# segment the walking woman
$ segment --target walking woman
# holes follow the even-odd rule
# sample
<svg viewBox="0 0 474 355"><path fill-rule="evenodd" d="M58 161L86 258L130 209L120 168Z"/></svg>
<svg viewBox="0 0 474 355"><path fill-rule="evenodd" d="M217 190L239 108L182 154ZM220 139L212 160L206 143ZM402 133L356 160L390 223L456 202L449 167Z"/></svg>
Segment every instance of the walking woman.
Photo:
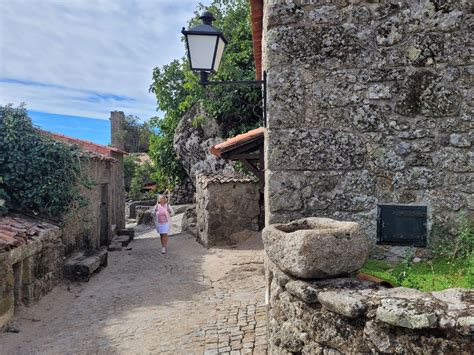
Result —
<svg viewBox="0 0 474 355"><path fill-rule="evenodd" d="M162 250L161 249L162 254L166 254L167 250L168 236L171 221L171 217L174 213L171 207L167 202L166 196L162 195L158 195L158 200L155 206L156 220L156 228L161 240Z"/></svg>

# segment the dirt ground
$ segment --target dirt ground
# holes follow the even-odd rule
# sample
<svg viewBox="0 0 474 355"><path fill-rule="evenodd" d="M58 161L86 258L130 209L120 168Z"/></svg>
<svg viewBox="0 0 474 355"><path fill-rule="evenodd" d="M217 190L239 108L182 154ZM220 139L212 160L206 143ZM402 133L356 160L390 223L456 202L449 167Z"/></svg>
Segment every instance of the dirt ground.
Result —
<svg viewBox="0 0 474 355"><path fill-rule="evenodd" d="M131 249L109 253L109 265L87 283L63 283L31 307L20 307L14 318L14 322L20 333L0 333L0 354L153 354L158 353L181 354L243 354L266 354L266 310L264 302L263 249L259 233L252 238L233 247L205 249L190 235L181 233L170 236L168 255L161 255L159 239L152 228L137 228L137 236L130 245ZM180 216L175 216L172 233L180 229Z"/></svg>

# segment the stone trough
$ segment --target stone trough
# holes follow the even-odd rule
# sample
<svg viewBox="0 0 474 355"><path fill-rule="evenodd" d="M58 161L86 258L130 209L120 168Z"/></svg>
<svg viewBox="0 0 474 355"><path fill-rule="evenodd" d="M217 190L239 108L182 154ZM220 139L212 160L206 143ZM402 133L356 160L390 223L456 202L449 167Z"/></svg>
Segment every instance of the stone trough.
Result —
<svg viewBox="0 0 474 355"><path fill-rule="evenodd" d="M357 223L337 221L327 218L320 218L312 217L290 222L292 223L270 225L263 230L262 236L266 252L271 261L277 265L282 271L298 278L311 279L329 278L352 273L360 269L369 257L370 243L366 234L362 231Z"/></svg>
<svg viewBox="0 0 474 355"><path fill-rule="evenodd" d="M368 275L350 276L363 266L368 256L370 245L368 238L355 222L341 222L326 218L307 218L284 224L269 225L263 232L263 239L267 256L266 265L268 311L268 328L269 354L303 353L308 354L341 353L346 354L386 353L429 354L434 353L465 354L472 353L472 341L474 334L474 290L452 289L430 293L399 287L388 289Z"/></svg>

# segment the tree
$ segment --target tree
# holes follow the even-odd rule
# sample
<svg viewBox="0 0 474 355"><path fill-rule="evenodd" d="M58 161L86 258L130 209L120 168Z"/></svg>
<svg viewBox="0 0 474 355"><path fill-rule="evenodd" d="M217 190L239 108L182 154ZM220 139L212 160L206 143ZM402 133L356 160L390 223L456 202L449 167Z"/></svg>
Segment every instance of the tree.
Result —
<svg viewBox="0 0 474 355"><path fill-rule="evenodd" d="M138 116L128 115L125 117L124 128L124 140L125 150L130 153L147 152L149 143L150 136L152 132L152 128L149 122L141 122L141 120Z"/></svg>
<svg viewBox="0 0 474 355"><path fill-rule="evenodd" d="M216 119L220 125L225 136L232 136L243 131L256 127L262 118L261 101L261 92L259 87L241 86L223 86L203 87L199 84L197 75L191 71L187 58L183 58L174 60L161 68L155 68L153 72L153 82L149 90L156 95L158 109L165 113L162 118L151 120L152 124L158 128L159 133L151 135L149 152L157 167L157 171L154 176L161 187L168 188L176 184L181 180L185 173L173 149L173 139L175 130L180 119L194 104L198 103L202 104L207 113ZM222 30L229 42L225 51L218 74L213 75L211 80L253 80L255 77L249 4L247 0L214 0L208 8L216 18L214 26ZM196 25L199 21L199 15L203 9L203 5L199 5L194 17L188 23L189 27Z"/></svg>

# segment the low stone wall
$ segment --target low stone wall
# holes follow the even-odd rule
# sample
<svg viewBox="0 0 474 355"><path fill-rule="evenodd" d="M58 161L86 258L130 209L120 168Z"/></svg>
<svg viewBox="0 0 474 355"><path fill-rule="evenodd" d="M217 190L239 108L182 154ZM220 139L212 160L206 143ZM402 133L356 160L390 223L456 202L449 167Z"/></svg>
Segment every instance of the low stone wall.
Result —
<svg viewBox="0 0 474 355"><path fill-rule="evenodd" d="M259 201L259 184L253 178L235 178L214 174L197 173L196 178L196 202L197 224L197 238L205 247L234 244L251 235L246 231L259 231L258 220L260 212Z"/></svg>
<svg viewBox="0 0 474 355"><path fill-rule="evenodd" d="M472 349L474 333L474 290L450 289L438 292L427 293L412 289L402 288L387 289L368 281L362 281L352 278L340 278L317 280L301 280L284 273L267 258L266 263L268 314L269 354L329 354L394 353L417 354L468 354Z"/></svg>
<svg viewBox="0 0 474 355"><path fill-rule="evenodd" d="M180 205L193 203L195 191L196 191L194 185L189 177L185 177L180 185L174 188L170 195L170 199L169 203L172 205Z"/></svg>
<svg viewBox="0 0 474 355"><path fill-rule="evenodd" d="M157 203L157 199L152 199L148 200L134 201L126 204L126 214L127 218L133 219L136 218L137 211L137 207L140 206L153 206Z"/></svg>
<svg viewBox="0 0 474 355"><path fill-rule="evenodd" d="M61 230L57 226L49 225L45 228L45 222L42 225L43 230L36 235L29 238L28 243L17 247L11 250L0 252L0 328L4 327L13 315L15 306L22 304L29 305L31 302L36 301L51 290L59 281L62 277L62 264L64 260L65 249L64 244L61 238Z"/></svg>

